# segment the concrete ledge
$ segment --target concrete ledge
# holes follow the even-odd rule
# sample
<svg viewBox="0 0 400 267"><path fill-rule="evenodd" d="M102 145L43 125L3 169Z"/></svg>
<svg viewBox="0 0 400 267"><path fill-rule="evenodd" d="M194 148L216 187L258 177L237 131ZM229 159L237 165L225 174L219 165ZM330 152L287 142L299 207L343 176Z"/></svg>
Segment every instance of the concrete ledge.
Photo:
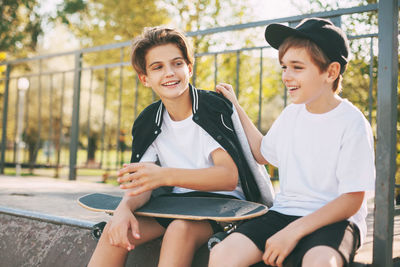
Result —
<svg viewBox="0 0 400 267"><path fill-rule="evenodd" d="M42 213L9 208L0 206L0 257L4 266L69 266L73 267L78 266L86 266L97 243L90 233L94 223L89 221L72 219L58 216L53 216ZM129 253L126 266L148 267L157 266L161 244L161 238L141 246ZM196 254L192 267L202 267L207 266L209 253L207 247L203 246ZM367 265L359 263L354 263L353 267L367 266Z"/></svg>
<svg viewBox="0 0 400 267"><path fill-rule="evenodd" d="M92 222L76 220L56 216L52 216L40 213L0 207L0 250L1 266L41 266L46 267L61 266L70 267L86 266L96 245L96 241L91 237ZM141 246L129 253L126 266L144 266L148 267L157 266L161 241L161 239L158 239ZM208 256L208 251L206 247L202 247L196 255L194 267L207 266Z"/></svg>
<svg viewBox="0 0 400 267"><path fill-rule="evenodd" d="M2 260L2 266L82 266L86 265L95 246L96 242L91 238L89 229L81 224L75 226L70 222L66 224L62 224L63 218L57 222L57 219L48 220L49 216L41 215L39 218L35 219L32 213L25 216L21 216L24 212L18 210L18 214L4 213L0 211L0 257Z"/></svg>
<svg viewBox="0 0 400 267"><path fill-rule="evenodd" d="M102 221L107 221L111 217L103 213L91 212L79 206L76 202L76 198L89 193L100 192L121 195L122 191L117 187L83 180L71 181L41 177L20 177L0 176L0 237L0 266L86 266L96 245L96 241L91 237L91 229L93 225ZM129 254L126 266L151 267L157 265L159 254L161 239L157 239L137 248ZM372 261L373 202L369 206L369 213L367 220L369 229L366 242L356 255L354 267L368 266ZM400 216L395 217L393 258L398 258L400 254ZM208 258L208 250L205 245L197 253L192 266L197 267L207 266ZM397 265L400 261L395 261Z"/></svg>
<svg viewBox="0 0 400 267"><path fill-rule="evenodd" d="M96 241L92 238L91 231L93 225L102 221L108 221L111 217L104 213L93 212L80 207L76 201L78 197L89 193L100 192L118 195L123 193L118 187L85 180L72 181L42 177L22 177L0 176L0 266L86 266L96 245ZM126 266L150 267L157 266L161 244L161 238L140 246L129 253ZM205 245L196 253L193 267L207 266L208 258L208 250Z"/></svg>
<svg viewBox="0 0 400 267"><path fill-rule="evenodd" d="M65 217L53 216L37 212L10 208L6 207L0 206L0 214L2 214L19 217L50 223L58 225L64 225L76 227L91 230L93 226L93 222L86 221L67 218Z"/></svg>

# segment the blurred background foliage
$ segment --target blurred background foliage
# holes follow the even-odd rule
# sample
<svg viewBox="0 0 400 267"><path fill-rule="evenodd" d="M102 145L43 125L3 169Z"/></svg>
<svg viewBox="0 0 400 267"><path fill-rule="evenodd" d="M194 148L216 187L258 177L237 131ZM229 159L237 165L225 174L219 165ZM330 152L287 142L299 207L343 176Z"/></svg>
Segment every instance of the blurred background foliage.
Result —
<svg viewBox="0 0 400 267"><path fill-rule="evenodd" d="M161 25L169 25L189 32L253 21L252 14L254 7L250 7L247 1L221 0L77 0L60 1L50 10L45 8L49 1L29 0L0 0L0 62L41 54L70 51L75 49L128 41L135 37L146 27ZM102 146L111 150L116 150L122 132L129 147L131 125L137 113L157 98L150 90L139 85L136 98L136 75L130 66L84 70L82 74L80 121L80 147L85 150L91 141L95 148L92 157L111 158L116 156L99 155L99 150ZM213 91L216 82L225 82L239 85L239 100L255 123L265 133L284 107L284 87L280 80L280 67L274 53L264 48L262 60L262 81L260 81L260 50L245 51L240 53L239 80L236 73L237 52L196 57L196 87ZM64 75L53 75L31 78L31 88L41 87L41 92L31 89L28 98L27 124L24 131L25 141L31 149L27 161L37 160L38 155L33 155L35 147L43 145L45 140L59 140L60 135L68 142L71 116L73 77L71 72ZM367 118L371 117L372 127L376 130L377 43L375 39L373 61L373 111L369 114L369 91L370 39L351 40L352 60L344 76L342 97L347 98L360 108ZM197 54L264 45L263 34L264 27L253 29L206 35L197 35L190 38ZM358 35L377 31L377 12L366 12L342 17L342 26L349 35ZM19 64L12 69L15 75L34 73L39 69L43 72L73 68L74 60L73 56ZM129 47L85 54L82 61L83 67L130 61ZM298 14L333 10L343 7L343 1L324 0L298 1L290 0L290 5L298 10ZM7 127L7 140L15 140L16 113L10 108ZM347 7L376 3L376 0L346 0ZM262 86L261 123L258 119L260 82ZM39 105L51 107L55 113L39 112ZM0 82L0 106L3 107L4 82ZM16 94L10 93L10 104L16 101ZM89 156L81 156L80 161L87 163ZM400 172L398 167L396 182L400 183ZM16 81L11 81L10 89L16 88ZM45 130L38 135L38 124ZM4 64L0 69L3 78L5 71ZM218 67L215 81L215 59ZM102 144L100 138L103 131L105 137ZM121 111L121 120L119 126L117 120ZM62 85L65 89L64 99L62 92ZM54 141L56 147L63 145ZM400 165L400 154L396 162ZM129 161L129 155L122 160ZM118 103L121 97L121 110ZM122 96L118 94L122 87ZM55 159L47 158L54 163ZM134 108L135 101L138 106ZM398 144L400 150L399 135Z"/></svg>

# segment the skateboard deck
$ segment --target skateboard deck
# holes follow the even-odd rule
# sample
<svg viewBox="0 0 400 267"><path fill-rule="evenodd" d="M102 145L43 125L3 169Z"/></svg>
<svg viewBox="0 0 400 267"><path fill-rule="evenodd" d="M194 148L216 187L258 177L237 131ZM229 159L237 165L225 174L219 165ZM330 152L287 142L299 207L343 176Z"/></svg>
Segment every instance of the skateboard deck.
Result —
<svg viewBox="0 0 400 267"><path fill-rule="evenodd" d="M222 198L206 197L190 197L168 196L161 196L152 199L138 210L134 211L135 215L150 217L157 217L196 220L204 220L208 219L223 222L230 222L244 220L263 215L268 211L267 206L257 203L242 200ZM84 195L78 199L78 203L83 207L93 211L104 212L112 214L120 202L122 197L99 193Z"/></svg>

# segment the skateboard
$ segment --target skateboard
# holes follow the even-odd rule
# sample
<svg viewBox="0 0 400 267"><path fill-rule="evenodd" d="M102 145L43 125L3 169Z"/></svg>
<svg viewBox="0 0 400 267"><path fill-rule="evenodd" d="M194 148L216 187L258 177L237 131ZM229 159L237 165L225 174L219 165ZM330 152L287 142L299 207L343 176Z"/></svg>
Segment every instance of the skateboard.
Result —
<svg viewBox="0 0 400 267"><path fill-rule="evenodd" d="M249 219L263 215L268 211L268 207L261 204L237 199L210 197L190 197L168 196L159 196L152 199L139 209L135 210L134 214L139 216L182 219L193 220L212 220L227 223L223 233L218 233L210 238L209 247L210 248L223 239L228 234L234 230L241 221ZM100 212L105 212L112 215L122 199L122 197L99 193L94 193L83 196L78 199L78 203L83 207L90 210ZM96 239L100 236L105 223L103 222L95 226L92 233Z"/></svg>

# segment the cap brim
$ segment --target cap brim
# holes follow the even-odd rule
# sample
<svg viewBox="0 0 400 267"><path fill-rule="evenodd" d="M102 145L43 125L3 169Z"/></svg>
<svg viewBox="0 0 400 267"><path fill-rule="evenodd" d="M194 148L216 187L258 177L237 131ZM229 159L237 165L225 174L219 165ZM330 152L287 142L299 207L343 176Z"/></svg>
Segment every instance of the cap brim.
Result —
<svg viewBox="0 0 400 267"><path fill-rule="evenodd" d="M279 49L279 47L287 37L294 36L302 36L302 34L297 30L293 28L284 25L278 24L271 24L266 27L265 32L265 39L271 46L272 47L276 49Z"/></svg>

